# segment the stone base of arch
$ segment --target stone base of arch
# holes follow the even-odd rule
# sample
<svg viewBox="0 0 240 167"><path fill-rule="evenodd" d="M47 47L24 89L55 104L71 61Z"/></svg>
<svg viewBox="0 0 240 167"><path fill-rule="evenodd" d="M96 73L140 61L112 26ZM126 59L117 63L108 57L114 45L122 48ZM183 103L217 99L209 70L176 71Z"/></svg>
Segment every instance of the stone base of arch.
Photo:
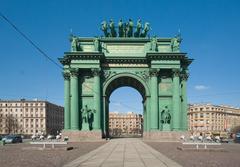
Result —
<svg viewBox="0 0 240 167"><path fill-rule="evenodd" d="M95 141L102 140L102 134L101 130L86 131L72 130L63 130L62 133L62 138L68 137L68 141L73 142L90 141Z"/></svg>
<svg viewBox="0 0 240 167"><path fill-rule="evenodd" d="M187 131L152 131L150 132L144 132L143 135L143 139L146 140L155 140L161 142L178 142L182 140L180 139L183 134L186 137L184 138L188 138L190 137L190 133Z"/></svg>

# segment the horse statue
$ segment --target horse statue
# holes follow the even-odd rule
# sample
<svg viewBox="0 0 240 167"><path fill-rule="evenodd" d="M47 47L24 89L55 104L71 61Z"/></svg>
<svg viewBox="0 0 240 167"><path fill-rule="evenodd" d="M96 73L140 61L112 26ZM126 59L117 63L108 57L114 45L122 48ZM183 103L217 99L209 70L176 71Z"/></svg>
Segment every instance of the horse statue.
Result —
<svg viewBox="0 0 240 167"><path fill-rule="evenodd" d="M144 26L144 28L140 35L140 37L146 37L148 32L150 29L150 25L147 21Z"/></svg>
<svg viewBox="0 0 240 167"><path fill-rule="evenodd" d="M133 28L134 24L132 20L130 18L127 26L127 37L132 37L133 35Z"/></svg>
<svg viewBox="0 0 240 167"><path fill-rule="evenodd" d="M104 33L105 37L108 37L109 36L108 29L108 25L106 21L104 21L100 24L102 25L101 29Z"/></svg>
<svg viewBox="0 0 240 167"><path fill-rule="evenodd" d="M122 19L120 19L118 25L118 29L119 37L123 37L124 36L124 32Z"/></svg>
<svg viewBox="0 0 240 167"><path fill-rule="evenodd" d="M141 21L142 20L138 19L136 27L136 31L134 33L134 37L139 37L140 35L140 34L142 27Z"/></svg>
<svg viewBox="0 0 240 167"><path fill-rule="evenodd" d="M113 20L111 18L109 26L110 30L110 36L112 37L116 37L117 35L114 24Z"/></svg>

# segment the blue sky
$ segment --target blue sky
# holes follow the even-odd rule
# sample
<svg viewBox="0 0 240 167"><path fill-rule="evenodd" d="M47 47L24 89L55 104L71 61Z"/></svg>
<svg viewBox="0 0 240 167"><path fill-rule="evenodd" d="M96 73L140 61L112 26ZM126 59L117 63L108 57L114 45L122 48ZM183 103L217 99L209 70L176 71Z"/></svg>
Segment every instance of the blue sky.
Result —
<svg viewBox="0 0 240 167"><path fill-rule="evenodd" d="M103 33L98 29L102 20L114 19L116 23L121 17L125 20L132 18L135 22L139 17L144 21L150 22L152 29L150 34L162 37L172 37L181 29L183 39L181 47L183 52L187 52L189 57L195 59L190 68L190 75L188 83L188 98L190 103L210 102L214 104L226 104L240 107L240 90L239 86L240 58L239 51L240 47L240 10L240 2L232 0L205 0L185 1L173 0L169 1L139 0L106 1L96 0L81 1L65 0L43 0L39 1L21 0L1 0L0 11L3 13L39 46L43 50L56 62L58 57L62 57L64 52L69 50L70 46L68 39L71 28L74 34L81 36L99 36ZM51 63L26 41L11 27L0 17L0 55L1 59L0 70L0 99L17 99L24 98L31 99L35 98L48 100L61 105L63 104L63 80L60 69ZM141 109L141 103L142 99L137 91L131 88L121 88L114 91L111 97L111 110L136 111ZM125 98L128 91L129 99Z"/></svg>

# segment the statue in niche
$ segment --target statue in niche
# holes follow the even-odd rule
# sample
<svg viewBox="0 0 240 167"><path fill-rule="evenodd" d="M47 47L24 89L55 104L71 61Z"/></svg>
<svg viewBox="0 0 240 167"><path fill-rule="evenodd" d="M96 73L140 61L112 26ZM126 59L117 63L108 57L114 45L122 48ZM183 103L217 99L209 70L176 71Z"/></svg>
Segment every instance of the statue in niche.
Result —
<svg viewBox="0 0 240 167"><path fill-rule="evenodd" d="M94 51L99 51L100 49L100 43L99 38L95 38L94 41Z"/></svg>
<svg viewBox="0 0 240 167"><path fill-rule="evenodd" d="M81 109L82 115L82 122L88 123L89 125L89 129L92 130L93 128L92 123L93 125L94 117L95 110L88 109L88 107L86 104L85 107Z"/></svg>
<svg viewBox="0 0 240 167"><path fill-rule="evenodd" d="M140 35L140 37L146 37L148 32L150 29L150 25L147 21L144 26L144 28Z"/></svg>
<svg viewBox="0 0 240 167"><path fill-rule="evenodd" d="M117 36L114 23L112 19L111 18L109 26L110 30L110 37L116 37Z"/></svg>
<svg viewBox="0 0 240 167"><path fill-rule="evenodd" d="M139 37L140 35L140 34L142 27L141 21L142 20L138 19L136 27L136 30L134 34L134 37Z"/></svg>
<svg viewBox="0 0 240 167"><path fill-rule="evenodd" d="M129 21L127 25L127 37L132 37L133 35L133 28L134 24L132 20L133 19L129 19Z"/></svg>
<svg viewBox="0 0 240 167"><path fill-rule="evenodd" d="M150 50L153 51L157 51L158 47L157 49L157 40L156 36L152 38L150 44L151 42L151 46Z"/></svg>
<svg viewBox="0 0 240 167"><path fill-rule="evenodd" d="M166 107L162 110L161 115L161 122L164 124L170 124L171 120L171 116L170 111L168 108L168 106L164 106Z"/></svg>
<svg viewBox="0 0 240 167"><path fill-rule="evenodd" d="M182 40L181 36L179 33L178 35L171 39L171 48L173 52L179 52L180 50L180 44Z"/></svg>
<svg viewBox="0 0 240 167"><path fill-rule="evenodd" d="M71 49L71 51L76 52L74 51L78 51L78 37L74 36L75 35L70 35Z"/></svg>
<svg viewBox="0 0 240 167"><path fill-rule="evenodd" d="M108 25L106 21L104 21L100 24L102 25L101 29L104 33L105 37L108 37L109 36L108 29Z"/></svg>
<svg viewBox="0 0 240 167"><path fill-rule="evenodd" d="M123 24L122 19L120 19L118 25L119 37L123 37L124 35Z"/></svg>

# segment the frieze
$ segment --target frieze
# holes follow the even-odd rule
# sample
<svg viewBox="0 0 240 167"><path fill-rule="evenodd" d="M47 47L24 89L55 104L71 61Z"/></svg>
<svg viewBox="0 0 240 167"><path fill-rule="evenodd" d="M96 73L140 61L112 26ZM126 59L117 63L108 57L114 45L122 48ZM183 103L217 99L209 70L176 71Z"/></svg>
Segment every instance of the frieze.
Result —
<svg viewBox="0 0 240 167"><path fill-rule="evenodd" d="M148 67L148 65L146 64L134 64L120 63L106 63L101 65L103 66L101 67Z"/></svg>

